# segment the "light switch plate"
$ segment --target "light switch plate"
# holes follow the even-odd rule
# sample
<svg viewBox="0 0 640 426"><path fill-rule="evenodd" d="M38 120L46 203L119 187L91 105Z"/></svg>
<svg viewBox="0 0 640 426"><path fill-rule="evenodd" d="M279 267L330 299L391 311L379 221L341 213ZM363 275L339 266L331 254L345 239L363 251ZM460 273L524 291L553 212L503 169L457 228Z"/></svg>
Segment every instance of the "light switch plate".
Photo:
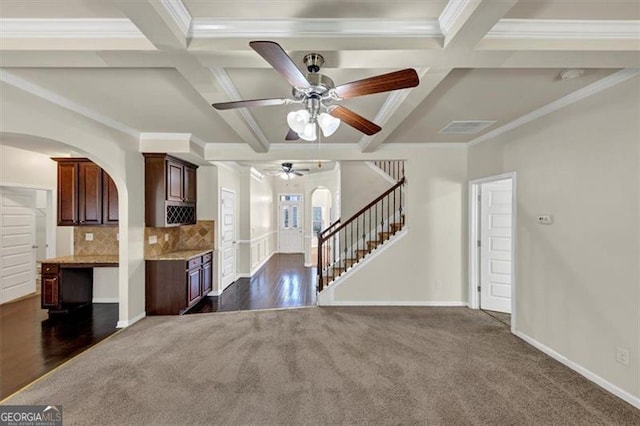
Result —
<svg viewBox="0 0 640 426"><path fill-rule="evenodd" d="M169 235L170 234L166 233L164 235L164 239L165 243L167 241L169 241Z"/></svg>
<svg viewBox="0 0 640 426"><path fill-rule="evenodd" d="M93 241L93 233L85 233L85 241Z"/></svg>
<svg viewBox="0 0 640 426"><path fill-rule="evenodd" d="M149 244L157 244L158 240L157 241L157 236L153 235L149 236Z"/></svg>
<svg viewBox="0 0 640 426"><path fill-rule="evenodd" d="M550 215L539 215L538 218L538 224L547 225L551 225L553 222L553 217Z"/></svg>

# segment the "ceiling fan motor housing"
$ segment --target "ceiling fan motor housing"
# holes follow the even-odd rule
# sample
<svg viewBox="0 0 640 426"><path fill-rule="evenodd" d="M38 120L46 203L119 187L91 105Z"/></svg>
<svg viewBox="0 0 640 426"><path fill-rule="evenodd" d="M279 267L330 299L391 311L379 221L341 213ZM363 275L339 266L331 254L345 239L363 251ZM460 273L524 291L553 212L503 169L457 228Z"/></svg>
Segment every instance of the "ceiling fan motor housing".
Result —
<svg viewBox="0 0 640 426"><path fill-rule="evenodd" d="M324 60L323 56L317 53L308 53L303 59L309 73L315 73L319 72L320 68L324 64Z"/></svg>

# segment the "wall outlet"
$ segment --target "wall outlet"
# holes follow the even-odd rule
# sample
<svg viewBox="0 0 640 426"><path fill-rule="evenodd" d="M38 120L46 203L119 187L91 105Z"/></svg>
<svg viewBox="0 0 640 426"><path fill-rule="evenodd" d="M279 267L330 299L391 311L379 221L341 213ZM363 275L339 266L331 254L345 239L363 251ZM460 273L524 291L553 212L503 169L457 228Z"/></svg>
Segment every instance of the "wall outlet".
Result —
<svg viewBox="0 0 640 426"><path fill-rule="evenodd" d="M629 359L630 357L629 350L625 348L621 347L616 347L616 361L621 364L627 366L629 366Z"/></svg>
<svg viewBox="0 0 640 426"><path fill-rule="evenodd" d="M169 235L170 234L166 233L164 235L164 239L165 243L167 241L169 241Z"/></svg>
<svg viewBox="0 0 640 426"><path fill-rule="evenodd" d="M538 218L538 224L547 225L551 225L553 222L553 217L550 215L539 215Z"/></svg>
<svg viewBox="0 0 640 426"><path fill-rule="evenodd" d="M119 241L119 233L117 233L116 236L116 240Z"/></svg>
<svg viewBox="0 0 640 426"><path fill-rule="evenodd" d="M93 241L93 233L85 233L85 241Z"/></svg>
<svg viewBox="0 0 640 426"><path fill-rule="evenodd" d="M157 244L158 241L157 236L153 235L152 235L150 236L149 237L149 241L148 239L149 244Z"/></svg>

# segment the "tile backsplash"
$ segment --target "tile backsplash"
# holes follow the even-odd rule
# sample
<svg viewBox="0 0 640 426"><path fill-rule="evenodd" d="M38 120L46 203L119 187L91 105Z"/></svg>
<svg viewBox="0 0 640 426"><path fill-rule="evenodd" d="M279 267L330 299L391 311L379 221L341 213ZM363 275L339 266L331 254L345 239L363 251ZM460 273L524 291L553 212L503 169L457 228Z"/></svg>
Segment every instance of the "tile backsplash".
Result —
<svg viewBox="0 0 640 426"><path fill-rule="evenodd" d="M73 247L74 255L118 255L119 251L118 230L117 226L84 226L80 227L74 227L73 233L74 243ZM87 241L87 234L92 237L92 241Z"/></svg>
<svg viewBox="0 0 640 426"><path fill-rule="evenodd" d="M200 220L194 225L186 225L178 227L164 228L145 228L145 257L150 256L154 256L180 250L203 249L207 249L214 248L214 230L215 228L213 220ZM156 243L150 245L149 241L153 236L157 239Z"/></svg>

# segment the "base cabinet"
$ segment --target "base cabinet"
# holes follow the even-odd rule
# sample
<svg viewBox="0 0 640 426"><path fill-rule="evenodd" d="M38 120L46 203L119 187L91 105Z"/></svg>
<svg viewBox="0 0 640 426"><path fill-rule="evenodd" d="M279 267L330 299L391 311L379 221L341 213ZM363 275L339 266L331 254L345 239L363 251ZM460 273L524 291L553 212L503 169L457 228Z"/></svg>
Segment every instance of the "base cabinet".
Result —
<svg viewBox="0 0 640 426"><path fill-rule="evenodd" d="M79 307L92 303L93 293L93 267L89 266L85 267L62 267L58 264L50 263L46 263L42 265L41 295L41 309L48 309L50 314L55 313L65 313Z"/></svg>
<svg viewBox="0 0 640 426"><path fill-rule="evenodd" d="M192 258L177 260L149 260L145 261L146 277L145 288L146 292L145 309L147 315L181 315L197 303L212 290L213 276L213 265L212 260L213 252L208 252Z"/></svg>

